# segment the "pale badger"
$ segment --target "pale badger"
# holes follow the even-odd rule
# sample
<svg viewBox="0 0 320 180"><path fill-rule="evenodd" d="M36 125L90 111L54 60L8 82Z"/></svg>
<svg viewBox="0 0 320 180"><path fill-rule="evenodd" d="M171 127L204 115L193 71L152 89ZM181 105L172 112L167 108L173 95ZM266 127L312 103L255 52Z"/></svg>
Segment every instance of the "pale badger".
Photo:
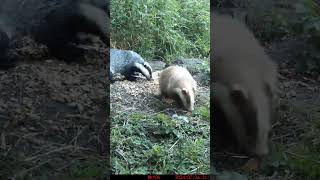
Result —
<svg viewBox="0 0 320 180"><path fill-rule="evenodd" d="M253 155L261 156L266 155L269 151L268 143L269 139L269 134L271 127L271 121L276 98L277 68L276 64L271 61L251 32L247 28L243 23L229 17L218 15L213 13L212 24L213 24L212 37L212 42L213 62L210 64L213 71L212 77L213 83L211 86L213 93L212 106L214 115L213 126L215 133L219 133L219 128L225 125L225 120L231 129L239 147L247 153ZM230 131L222 131L225 133Z"/></svg>
<svg viewBox="0 0 320 180"><path fill-rule="evenodd" d="M183 105L185 109L189 111L193 111L194 109L195 97L197 86L197 84L195 80L194 80L192 76L186 68L178 66L170 66L162 71L160 74L159 81L160 91L163 96L173 98L180 101Z"/></svg>
<svg viewBox="0 0 320 180"><path fill-rule="evenodd" d="M150 65L146 62L144 60L140 55L133 51L127 50L122 50L110 48L110 69L109 78L110 80L114 80L113 76L117 73L124 75L126 79L131 80L135 80L136 78L135 74L140 73L144 76L149 80L152 79L152 69Z"/></svg>

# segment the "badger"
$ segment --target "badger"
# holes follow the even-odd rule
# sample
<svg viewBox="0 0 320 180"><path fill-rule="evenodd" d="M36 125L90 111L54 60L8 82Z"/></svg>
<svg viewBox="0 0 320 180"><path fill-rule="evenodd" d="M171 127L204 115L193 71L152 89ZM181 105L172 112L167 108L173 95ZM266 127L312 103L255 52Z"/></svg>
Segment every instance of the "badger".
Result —
<svg viewBox="0 0 320 180"><path fill-rule="evenodd" d="M136 77L137 73L141 73L144 76L149 80L153 79L152 78L152 69L149 63L145 62L143 58L137 53L133 51L129 50L123 50L110 48L110 63L109 80L113 81L114 80L113 76L117 73L124 75L127 80L132 80L130 81L136 80L137 76Z"/></svg>
<svg viewBox="0 0 320 180"><path fill-rule="evenodd" d="M195 96L197 88L197 84L195 80L194 80L192 76L186 68L179 66L169 66L160 73L159 81L159 85L161 94L165 97L173 98L177 100L182 103L185 109L189 111L194 111Z"/></svg>
<svg viewBox="0 0 320 180"><path fill-rule="evenodd" d="M220 15L213 13L212 23L214 28L212 32L211 30L213 59L211 64L212 72L212 85L213 93L212 106L214 115L213 126L215 132L219 134L219 128L226 125L232 132L238 146L248 154L261 157L269 153L268 143L271 127L271 123L276 105L277 66L267 55L262 47L249 30L244 24L230 17ZM223 131L225 133L231 131Z"/></svg>
<svg viewBox="0 0 320 180"><path fill-rule="evenodd" d="M23 36L31 36L39 43L46 45L53 56L69 61L72 60L76 60L82 50L74 46L74 43L77 43L78 39L79 33L87 33L99 36L104 43L109 47L109 27L108 22L110 18L109 11L109 0L105 1L99 0L30 0L26 1L16 0L0 0L1 4L0 11L0 49L0 66L2 62L6 62L7 47L9 44L5 38L9 38L9 42L16 38Z"/></svg>

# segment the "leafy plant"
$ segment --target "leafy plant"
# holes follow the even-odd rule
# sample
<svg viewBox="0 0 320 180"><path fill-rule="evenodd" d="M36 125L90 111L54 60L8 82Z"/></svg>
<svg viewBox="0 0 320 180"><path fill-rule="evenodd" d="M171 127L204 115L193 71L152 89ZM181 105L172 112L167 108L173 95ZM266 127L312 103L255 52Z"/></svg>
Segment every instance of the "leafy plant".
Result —
<svg viewBox="0 0 320 180"><path fill-rule="evenodd" d="M133 50L138 52L144 57L152 59L163 59L168 62L177 56L207 57L210 49L210 40L209 33L210 23L209 0L201 0L197 1L191 0L138 0L134 1L122 0L113 0L111 3L111 43L114 47Z"/></svg>

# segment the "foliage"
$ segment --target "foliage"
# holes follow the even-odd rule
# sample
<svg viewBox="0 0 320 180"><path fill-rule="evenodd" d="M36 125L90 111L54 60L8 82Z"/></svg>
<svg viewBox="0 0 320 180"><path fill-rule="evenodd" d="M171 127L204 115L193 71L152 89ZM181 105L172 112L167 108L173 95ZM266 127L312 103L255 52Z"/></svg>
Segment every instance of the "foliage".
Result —
<svg viewBox="0 0 320 180"><path fill-rule="evenodd" d="M299 15L299 17L293 25L293 30L297 36L303 36L306 40L306 45L298 55L300 61L298 61L298 68L303 71L316 70L320 70L320 13L320 3L315 0L304 0L303 3L297 4L296 8Z"/></svg>
<svg viewBox="0 0 320 180"><path fill-rule="evenodd" d="M306 146L301 144L293 146L289 148L285 148L283 145L277 144L274 151L262 165L262 170L264 174L272 175L273 172L276 171L279 173L284 174L288 172L294 172L296 177L300 177L304 179L320 179L320 166L319 162L320 162L319 152L316 152L310 149Z"/></svg>
<svg viewBox="0 0 320 180"><path fill-rule="evenodd" d="M231 0L232 4L239 8L245 9L246 15L245 21L257 38L262 42L270 42L281 41L287 39L293 39L299 42L300 46L295 48L299 48L299 51L294 51L293 55L295 56L296 62L295 62L297 70L301 72L314 71L319 71L320 67L320 3L316 0L298 0L290 1L286 0L276 1L243 0ZM224 0L220 0L221 3Z"/></svg>
<svg viewBox="0 0 320 180"><path fill-rule="evenodd" d="M209 52L210 46L209 28L210 28L209 22L210 18L209 9L210 8L208 0L140 0L133 1L123 0L113 0L111 4L111 43L114 47L133 50L138 52L144 57L157 59L162 58L168 61L177 56L207 57Z"/></svg>
<svg viewBox="0 0 320 180"><path fill-rule="evenodd" d="M181 174L209 173L209 125L208 121L201 121L199 115L186 116L177 114L170 116L164 113L149 114L144 112L134 112L130 113L116 112L112 115L111 142L111 162L113 174L170 174L176 173ZM127 121L126 125L122 121Z"/></svg>

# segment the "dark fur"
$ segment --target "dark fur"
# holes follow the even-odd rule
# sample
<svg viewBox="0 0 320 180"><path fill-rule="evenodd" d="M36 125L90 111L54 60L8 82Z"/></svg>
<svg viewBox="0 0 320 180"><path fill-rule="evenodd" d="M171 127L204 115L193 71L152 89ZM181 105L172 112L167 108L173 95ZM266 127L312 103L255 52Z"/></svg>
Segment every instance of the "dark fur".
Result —
<svg viewBox="0 0 320 180"><path fill-rule="evenodd" d="M115 74L120 74L124 75L127 80L132 80L130 81L136 80L136 76L139 72L140 73L145 76L148 80L152 79L152 69L150 65L138 54L135 52L127 50L111 49L110 50L110 68L109 79L113 81L115 79L113 78Z"/></svg>
<svg viewBox="0 0 320 180"><path fill-rule="evenodd" d="M93 34L99 36L103 42L109 46L109 36L108 21L110 17L108 9L109 7L109 3L102 0L55 0L51 1L45 0L30 0L26 1L18 0L0 0L1 5L0 14L0 32L5 33L10 40L19 36L30 35L38 42L46 45L54 56L67 60L75 60L80 51L70 43L77 43L78 33L84 33ZM2 46L4 42L1 38L0 47L0 56L5 57L6 51Z"/></svg>

